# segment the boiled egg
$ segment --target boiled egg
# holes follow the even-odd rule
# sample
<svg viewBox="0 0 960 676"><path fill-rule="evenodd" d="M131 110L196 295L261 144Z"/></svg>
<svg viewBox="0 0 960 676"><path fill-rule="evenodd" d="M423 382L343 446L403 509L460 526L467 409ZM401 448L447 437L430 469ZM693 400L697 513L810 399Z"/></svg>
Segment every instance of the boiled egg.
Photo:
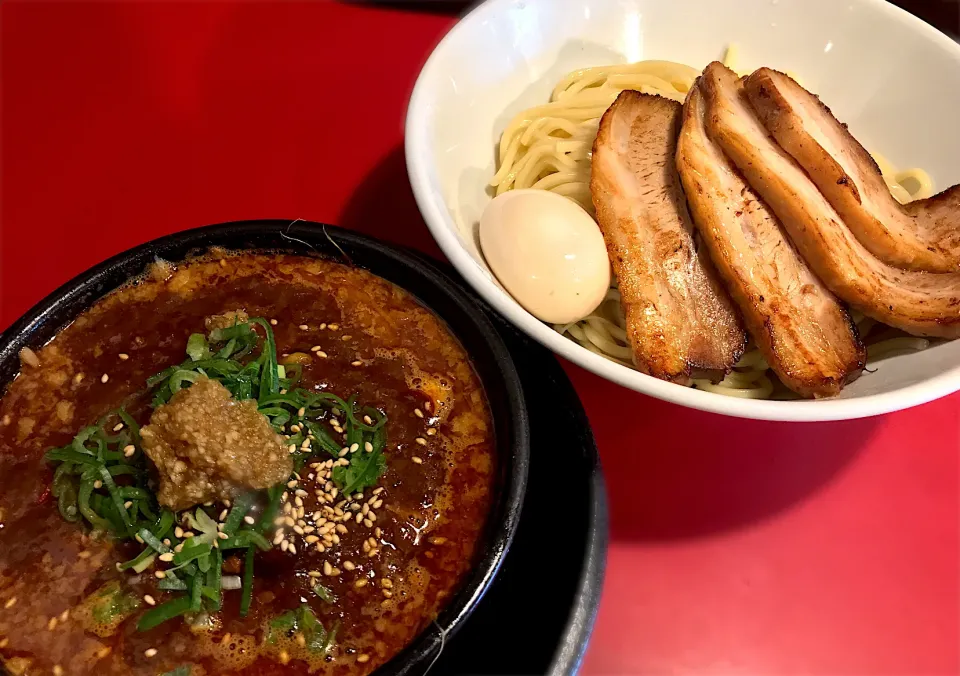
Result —
<svg viewBox="0 0 960 676"><path fill-rule="evenodd" d="M611 276L609 259L599 226L587 212L568 198L548 191L533 189L507 191L493 199L483 212L479 226L479 238L484 257L500 283L524 308L543 321L556 324L564 324L576 321L590 314L602 302L610 285Z"/></svg>

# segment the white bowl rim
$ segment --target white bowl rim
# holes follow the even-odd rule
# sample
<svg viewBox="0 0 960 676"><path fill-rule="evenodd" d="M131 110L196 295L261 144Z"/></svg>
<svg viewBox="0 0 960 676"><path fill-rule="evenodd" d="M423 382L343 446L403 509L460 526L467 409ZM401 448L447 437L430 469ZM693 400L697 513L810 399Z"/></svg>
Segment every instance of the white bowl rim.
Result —
<svg viewBox="0 0 960 676"><path fill-rule="evenodd" d="M960 366L949 369L932 378L887 392L848 399L831 399L788 401L748 399L719 394L666 382L606 359L558 333L522 308L509 294L494 283L461 243L456 233L458 229L440 194L431 189L432 163L418 161L418 151L429 146L429 125L416 124L424 115L426 92L443 57L443 49L474 21L480 21L501 11L517 0L485 0L474 7L451 28L432 51L420 72L408 103L404 128L405 161L414 197L429 230L445 255L476 292L515 326L555 353L607 380L652 397L698 410L741 418L775 421L809 422L843 420L869 417L901 410L929 402L960 390ZM924 34L928 40L939 43L960 64L960 44L916 16L883 0L857 0Z"/></svg>

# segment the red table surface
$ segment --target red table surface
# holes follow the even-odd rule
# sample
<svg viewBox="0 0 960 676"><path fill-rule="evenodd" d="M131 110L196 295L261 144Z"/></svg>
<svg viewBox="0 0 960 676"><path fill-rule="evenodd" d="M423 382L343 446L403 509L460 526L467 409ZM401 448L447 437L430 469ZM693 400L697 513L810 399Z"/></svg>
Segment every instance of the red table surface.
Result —
<svg viewBox="0 0 960 676"><path fill-rule="evenodd" d="M416 73L434 44L455 21L450 15L328 3L5 2L0 10L2 74L2 227L0 231L0 326L6 326L58 285L112 254L162 234L208 223L261 217L302 218L336 223L440 255L415 209L401 153L403 113ZM606 472L611 515L611 541L602 604L583 673L944 674L960 671L958 439L959 396L882 418L841 423L798 425L740 421L686 410L620 388L565 363L589 414Z"/></svg>

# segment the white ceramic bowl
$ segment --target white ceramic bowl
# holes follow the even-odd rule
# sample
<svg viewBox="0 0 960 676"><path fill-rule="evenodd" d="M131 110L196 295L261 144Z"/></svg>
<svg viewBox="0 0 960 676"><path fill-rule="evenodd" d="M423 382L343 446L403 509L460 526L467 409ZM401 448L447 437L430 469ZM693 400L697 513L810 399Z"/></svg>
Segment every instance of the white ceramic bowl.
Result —
<svg viewBox="0 0 960 676"><path fill-rule="evenodd" d="M819 94L865 146L882 154L900 168L919 166L930 172L938 190L960 182L960 45L913 16L879 0L488 0L469 13L438 45L421 72L409 105L406 126L406 161L414 193L426 223L446 255L481 296L519 328L560 355L609 380L657 398L698 409L747 418L807 421L865 417L909 407L960 390L960 341L938 345L923 352L886 360L831 400L778 402L737 399L663 382L597 356L531 316L499 286L479 251L476 229L483 208L491 198L486 186L495 169L495 148L505 124L517 111L547 101L552 88L564 74L579 67L651 59L678 61L699 68L720 57L731 42L739 45L739 71L765 65L796 73L807 87Z"/></svg>

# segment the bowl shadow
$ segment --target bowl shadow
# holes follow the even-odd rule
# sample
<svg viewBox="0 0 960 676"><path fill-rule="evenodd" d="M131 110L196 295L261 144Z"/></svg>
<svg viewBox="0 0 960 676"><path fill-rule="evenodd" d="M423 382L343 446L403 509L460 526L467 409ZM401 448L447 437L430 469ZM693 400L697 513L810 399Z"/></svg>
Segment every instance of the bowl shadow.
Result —
<svg viewBox="0 0 960 676"><path fill-rule="evenodd" d="M879 427L879 418L823 423L792 423L745 420L696 411L654 399L608 382L579 367L561 360L581 397L598 440L608 493L613 540L662 541L701 537L745 527L784 512L823 489L852 462Z"/></svg>
<svg viewBox="0 0 960 676"><path fill-rule="evenodd" d="M408 179L404 153L402 145L397 145L383 157L354 190L339 216L338 224L345 228L365 234L445 260L438 246L432 237L420 214Z"/></svg>
<svg viewBox="0 0 960 676"><path fill-rule="evenodd" d="M388 9L459 16L476 4L475 0L338 0L344 4L360 6L380 7Z"/></svg>

